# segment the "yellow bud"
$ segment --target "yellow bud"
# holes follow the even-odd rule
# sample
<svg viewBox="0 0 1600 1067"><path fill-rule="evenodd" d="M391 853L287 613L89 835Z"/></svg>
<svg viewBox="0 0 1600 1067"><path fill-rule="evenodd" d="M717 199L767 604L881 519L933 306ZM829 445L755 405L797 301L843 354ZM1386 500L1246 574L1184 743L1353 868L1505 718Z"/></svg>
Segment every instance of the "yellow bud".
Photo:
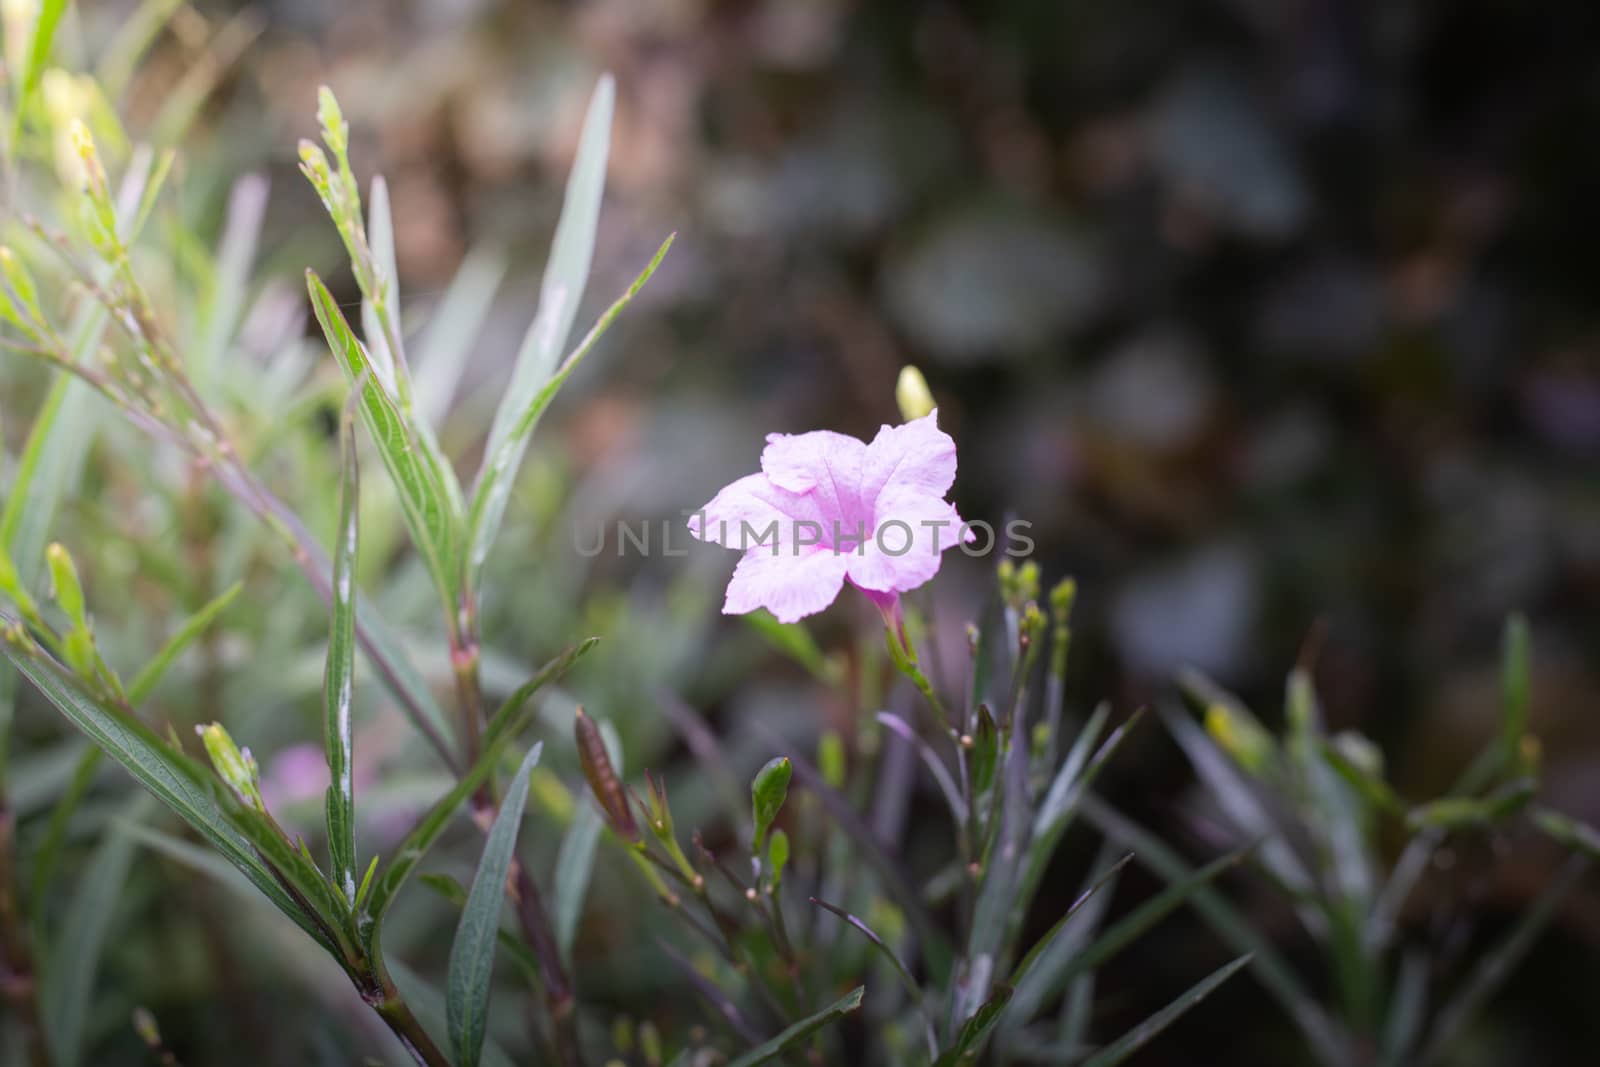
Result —
<svg viewBox="0 0 1600 1067"><path fill-rule="evenodd" d="M1274 750L1274 740L1253 718L1223 704L1217 703L1209 706L1205 713L1205 728L1216 744L1248 772L1257 773L1264 769Z"/></svg>
<svg viewBox="0 0 1600 1067"><path fill-rule="evenodd" d="M240 750L221 723L214 723L196 726L196 733L200 736L213 765L220 777L245 802L253 805L259 810L265 810L259 787L259 769L248 749Z"/></svg>
<svg viewBox="0 0 1600 1067"><path fill-rule="evenodd" d="M935 402L924 376L915 366L905 365L900 372L895 391L896 400L903 419L909 421L925 417L934 411L936 407Z"/></svg>

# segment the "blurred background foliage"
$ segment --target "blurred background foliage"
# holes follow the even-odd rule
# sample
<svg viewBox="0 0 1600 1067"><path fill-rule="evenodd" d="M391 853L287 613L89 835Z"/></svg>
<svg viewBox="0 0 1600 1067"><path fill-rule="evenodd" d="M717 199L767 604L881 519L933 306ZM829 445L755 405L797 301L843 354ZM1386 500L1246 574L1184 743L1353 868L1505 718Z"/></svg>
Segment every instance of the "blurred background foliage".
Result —
<svg viewBox="0 0 1600 1067"><path fill-rule="evenodd" d="M809 740L825 722L855 733L852 715L743 625L716 615L728 559L714 548L662 556L663 520L684 549L680 515L752 465L762 433L826 427L863 436L893 418L894 376L907 361L923 366L962 456L954 498L965 517L1028 519L1044 571L1079 578L1070 700L1129 706L1169 694L1179 666L1200 667L1276 722L1288 666L1312 671L1329 725L1377 738L1403 793L1441 794L1496 727L1495 649L1506 612L1527 611L1535 633L1534 716L1550 803L1600 822L1600 612L1600 339L1590 261L1599 242L1600 10L1590 3L1071 0L980 2L609 0L578 4L457 0L270 0L250 5L94 2L74 6L61 47L98 60L131 137L161 144L186 125L176 196L151 222L177 250L156 286L183 292L241 211L264 211L253 281L239 287L236 334L206 310L191 325L245 368L228 384L274 482L321 535L333 527L338 379L307 330L300 271L314 265L345 302L358 299L335 235L294 167L321 82L334 87L354 128L356 169L388 177L407 318L440 310L459 271L490 301L480 334L437 339L472 351L441 437L447 453L473 462L528 318L586 100L601 69L617 74L618 96L608 189L583 322L625 287L668 230L681 234L672 255L550 414L519 485L485 588L488 687L503 693L562 645L592 632L608 641L566 686L618 726L631 770L664 765L683 825L709 818L716 785L691 771L663 708L682 699L714 719L743 768L766 758L755 723ZM176 587L191 611L238 577L253 585L186 685L164 686L161 714L193 723L222 705L287 791L316 725L325 619L317 599L225 497L148 463L149 445L103 411L85 488L66 504L55 535L75 548L106 538L84 566L107 649L147 656ZM244 962L259 937L240 927L214 941L190 920L223 910L204 886L133 879L113 919L104 986L136 991L202 1063L241 1041L280 1063L331 1037L282 1031L306 1009L273 969L292 965L302 946L279 945L271 967ZM1600 938L1600 896L1573 897L1461 1063L1588 1063L1600 1026L1583 1000ZM1535 894L1555 866L1548 847L1514 836L1448 854L1407 917L1485 938ZM640 955L641 888L603 855L577 951L601 995L634 1005L675 982ZM1171 739L1146 730L1107 774L1109 795L1198 857L1220 848ZM1229 984L1142 1063L1301 1063L1247 977ZM1179 918L1107 971L1101 1010L1132 1021L1163 1003L1218 959L1204 928ZM382 489L365 497L363 580L395 619L417 623L419 660L444 670L424 625L434 604ZM16 749L36 748L11 790L24 818L57 795L76 750L41 713L19 721ZM373 761L419 768L382 786L419 807L439 789L376 685L365 685ZM957 658L993 562L951 558L936 585L941 644ZM105 71L105 50L139 10L170 9L137 68ZM8 359L0 376L8 414L40 396L38 371ZM81 813L84 838L132 794L109 774ZM131 1060L138 1048L113 991L98 1045ZM859 619L842 607L818 622L823 647L848 650ZM617 551L616 520L651 523L654 552ZM562 777L539 771L545 813L561 813ZM440 936L414 900L413 955ZM1069 898L1092 843L1082 843L1056 893ZM911 851L931 795L905 810ZM218 561L182 554L217 535ZM14 456L28 426L0 427ZM314 826L320 786L300 798Z"/></svg>

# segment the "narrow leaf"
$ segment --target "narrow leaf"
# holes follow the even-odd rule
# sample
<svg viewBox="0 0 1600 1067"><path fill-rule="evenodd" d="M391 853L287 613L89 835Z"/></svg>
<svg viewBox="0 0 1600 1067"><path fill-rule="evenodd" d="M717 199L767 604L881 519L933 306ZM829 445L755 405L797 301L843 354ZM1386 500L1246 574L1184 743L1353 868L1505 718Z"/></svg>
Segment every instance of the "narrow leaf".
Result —
<svg viewBox="0 0 1600 1067"><path fill-rule="evenodd" d="M477 1067L485 1040L496 937L505 896L505 887L527 801L528 777L542 750L542 743L536 743L524 757L490 830L460 920L449 957L446 997L449 1038L460 1067Z"/></svg>
<svg viewBox="0 0 1600 1067"><path fill-rule="evenodd" d="M962 1025L954 1041L936 1061L935 1067L953 1067L964 1062L975 1060L1002 1016L1013 995L1012 987L1002 984L994 987L993 992Z"/></svg>
<svg viewBox="0 0 1600 1067"><path fill-rule="evenodd" d="M363 419L396 490L414 543L431 575L447 610L453 616L459 581L458 565L461 534L458 517L451 507L450 494L437 469L429 465L412 427L380 383L371 376L372 366L332 296L315 272L307 271L307 282L314 310L330 348L352 386L358 390Z"/></svg>
<svg viewBox="0 0 1600 1067"><path fill-rule="evenodd" d="M1113 1067L1124 1062L1170 1026L1251 961L1251 956L1245 955L1222 967L1198 983L1160 1011L1084 1062L1083 1067Z"/></svg>
<svg viewBox="0 0 1600 1067"><path fill-rule="evenodd" d="M326 820L333 880L352 906L356 896L357 863L354 826L353 735L353 694L356 599L354 593L358 554L359 474L352 412L348 408L341 421L340 440L342 487L339 523L334 542L332 581L333 591L330 632L324 675L324 744L331 779L326 793Z"/></svg>
<svg viewBox="0 0 1600 1067"><path fill-rule="evenodd" d="M549 662L496 712L489 724L480 756L447 794L434 804L402 842L387 866L375 879L366 907L366 916L380 920L417 865L447 825L457 809L482 783L497 764L505 746L524 728L534 713L529 700L538 689L561 676L597 643L598 638L589 638Z"/></svg>
<svg viewBox="0 0 1600 1067"><path fill-rule="evenodd" d="M645 268L624 294L603 313L585 337L519 412L498 444L492 440L474 490L467 522L469 553L467 562L470 584L474 584L497 534L508 498L529 439L541 416L561 387L597 342L654 273L674 240L674 235L668 237Z"/></svg>
<svg viewBox="0 0 1600 1067"><path fill-rule="evenodd" d="M555 866L554 909L553 922L558 948L563 959L570 963L572 946L583 910L592 873L596 849L604 823L599 811L592 805L580 804L575 806L573 818L559 849Z"/></svg>
<svg viewBox="0 0 1600 1067"><path fill-rule="evenodd" d="M511 435L512 428L551 374L569 335L588 280L606 175L615 92L613 78L602 76L591 99L542 282L538 312L520 347L508 387L493 422L486 455L493 456Z"/></svg>
<svg viewBox="0 0 1600 1067"><path fill-rule="evenodd" d="M16 649L9 641L0 641L0 653L50 701L58 710L160 800L179 815L249 879L273 903L330 952L338 951L316 921L289 895L224 808L214 779L195 763L179 753L138 720L100 703L57 664Z"/></svg>
<svg viewBox="0 0 1600 1067"><path fill-rule="evenodd" d="M47 968L41 999L57 1067L76 1067L82 1060L99 962L137 844L121 822L113 824L101 839L73 891ZM143 817L149 798L144 796L136 806L135 821Z"/></svg>
<svg viewBox="0 0 1600 1067"><path fill-rule="evenodd" d="M149 697L177 657L212 624L233 601L242 588L242 583L236 582L189 617L130 682L127 688L128 702L136 707Z"/></svg>
<svg viewBox="0 0 1600 1067"><path fill-rule="evenodd" d="M876 717L878 721L896 733L916 749L938 785L957 825L965 824L967 817L967 804L961 799L960 791L948 769L932 748L911 726L898 716L888 712L879 712Z"/></svg>
<svg viewBox="0 0 1600 1067"><path fill-rule="evenodd" d="M814 1032L859 1009L866 989L862 986L856 988L830 1006L792 1025L770 1040L731 1061L728 1067L750 1067L769 1062L796 1048Z"/></svg>

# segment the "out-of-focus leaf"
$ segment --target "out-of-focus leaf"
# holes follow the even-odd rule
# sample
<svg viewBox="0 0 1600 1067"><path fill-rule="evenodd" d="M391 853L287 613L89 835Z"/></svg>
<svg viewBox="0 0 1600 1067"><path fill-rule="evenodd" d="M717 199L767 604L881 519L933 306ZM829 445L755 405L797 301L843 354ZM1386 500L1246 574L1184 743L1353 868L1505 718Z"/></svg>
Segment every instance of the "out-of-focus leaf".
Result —
<svg viewBox="0 0 1600 1067"><path fill-rule="evenodd" d="M891 965L924 1016L930 1055L937 1056L938 1052L935 1020L928 1005L926 996L908 969L891 947L863 920L841 908L812 896L810 902L839 917L865 937Z"/></svg>
<svg viewBox="0 0 1600 1067"><path fill-rule="evenodd" d="M570 962L572 945L582 913L593 868L596 849L604 823L598 811L591 805L579 804L557 854L553 910L553 924L558 947L563 959Z"/></svg>
<svg viewBox="0 0 1600 1067"><path fill-rule="evenodd" d="M973 796L978 797L987 795L994 783L999 751L999 732L998 727L987 705L978 706L977 726L974 732L970 768Z"/></svg>
<svg viewBox="0 0 1600 1067"><path fill-rule="evenodd" d="M1039 976L1047 996L1060 991L1076 975L1097 970L1225 871L1237 864L1251 849L1247 847L1224 856L1169 886L1107 929L1081 952L1068 959L1063 967L1054 974ZM1029 976L1025 968L1020 965L1013 981L1019 983Z"/></svg>
<svg viewBox="0 0 1600 1067"><path fill-rule="evenodd" d="M132 680L127 687L127 694L130 704L136 707L149 697L177 657L212 624L233 601L242 588L242 583L235 583L203 606L183 623Z"/></svg>
<svg viewBox="0 0 1600 1067"><path fill-rule="evenodd" d="M792 1025L770 1040L731 1061L727 1067L751 1067L772 1061L798 1046L813 1033L858 1009L863 1001L865 986L855 989L828 1007Z"/></svg>
<svg viewBox="0 0 1600 1067"><path fill-rule="evenodd" d="M272 902L331 953L338 951L324 932L289 895L260 858L253 843L237 828L223 807L212 778L190 759L176 752L141 722L100 703L58 665L16 649L10 642L0 641L0 653L46 697L57 709L161 801L177 813L243 873Z"/></svg>
<svg viewBox="0 0 1600 1067"><path fill-rule="evenodd" d="M1531 801L1537 785L1532 778L1520 778L1505 783L1483 797L1447 797L1424 804L1412 809L1407 816L1408 825L1417 830L1436 828L1449 830L1486 827L1519 811Z"/></svg>
<svg viewBox="0 0 1600 1067"><path fill-rule="evenodd" d="M953 778L948 769L932 748L911 726L898 716L888 712L879 712L876 717L878 721L905 740L915 748L940 788L957 826L966 822L968 809Z"/></svg>
<svg viewBox="0 0 1600 1067"><path fill-rule="evenodd" d="M236 182L229 198L225 223L216 258L216 265L208 299L205 305L201 341L187 362L187 370L202 395L206 395L224 359L230 340L237 330L250 284L250 275L265 214L270 184L265 176L253 173Z"/></svg>
<svg viewBox="0 0 1600 1067"><path fill-rule="evenodd" d="M1348 1061L1348 1040L1323 1011L1269 939L1246 920L1220 893L1202 884L1194 889L1190 903L1218 935L1235 950L1252 954L1252 968L1268 992L1280 1003L1307 1037L1307 1046L1325 1067L1340 1067ZM1132 850L1139 863L1170 883L1188 880L1193 873L1187 863L1161 839L1091 794L1083 799L1081 810L1087 820L1109 838Z"/></svg>
<svg viewBox="0 0 1600 1067"><path fill-rule="evenodd" d="M675 239L673 235L668 237L645 268L625 292L599 318L589 332L523 408L497 445L493 441L473 491L467 524L468 584L473 586L497 534L509 496L529 438L543 413L564 383L653 274Z"/></svg>
<svg viewBox="0 0 1600 1067"><path fill-rule="evenodd" d="M355 582L359 544L359 475L352 413L347 410L340 424L340 446L342 487L339 522L334 541L332 578L333 590L329 639L325 665L323 696L325 753L330 775L325 804L332 879L353 906L356 894L357 861L355 839L353 724L355 628Z"/></svg>
<svg viewBox="0 0 1600 1067"><path fill-rule="evenodd" d="M540 757L542 743L535 744L525 755L489 832L450 951L446 992L448 1034L460 1067L477 1067L486 1034L496 935L505 896L505 886L526 805L529 773Z"/></svg>
<svg viewBox="0 0 1600 1067"><path fill-rule="evenodd" d="M1532 814L1533 821L1543 832L1567 848L1580 852L1592 859L1600 859L1600 832L1587 824L1550 809L1541 807L1535 809Z"/></svg>
<svg viewBox="0 0 1600 1067"><path fill-rule="evenodd" d="M1142 1048L1250 962L1252 957L1245 955L1219 969L1188 990L1178 998L1126 1034L1085 1061L1082 1067L1116 1067Z"/></svg>
<svg viewBox="0 0 1600 1067"><path fill-rule="evenodd" d="M417 420L436 428L441 427L459 386L468 358L506 270L505 257L495 250L475 249L464 260L436 308L417 348L417 364L413 369Z"/></svg>
<svg viewBox="0 0 1600 1067"><path fill-rule="evenodd" d="M535 712L528 702L539 688L560 677L597 642L598 638L588 638L549 662L496 712L485 733L483 748L478 759L462 776L451 790L431 807L402 842L389 863L373 881L364 913L375 920L380 920L414 869L447 825L457 809L482 783L497 764L505 745L524 728Z"/></svg>
<svg viewBox="0 0 1600 1067"><path fill-rule="evenodd" d="M1281 826L1264 802L1257 788L1194 722L1181 711L1161 708L1162 720L1189 760L1203 784L1242 836L1261 841L1260 859L1272 875L1296 894L1309 894L1313 888L1313 880L1305 864L1286 839Z"/></svg>
<svg viewBox="0 0 1600 1067"><path fill-rule="evenodd" d="M1410 1062L1417 1037L1420 1033L1425 1014L1427 995L1428 961L1422 953L1409 952L1402 959L1388 1007L1388 1016L1383 1030L1378 1067L1401 1067Z"/></svg>
<svg viewBox="0 0 1600 1067"><path fill-rule="evenodd" d="M122 823L114 823L102 837L73 891L46 969L41 1002L57 1067L73 1067L81 1062L99 961L137 845ZM148 810L149 797L142 797L129 817L135 821L143 820Z"/></svg>
<svg viewBox="0 0 1600 1067"><path fill-rule="evenodd" d="M825 783L817 770L801 757L791 755L795 775L822 802L822 807L850 840L858 857L870 866L888 894L907 917L936 981L942 981L950 966L952 953L948 942L931 919L919 895L895 862L886 853L883 845L842 794ZM771 735L774 742L781 742L781 738Z"/></svg>
<svg viewBox="0 0 1600 1067"><path fill-rule="evenodd" d="M1531 708L1531 691L1532 657L1530 628L1527 618L1518 612L1507 618L1504 631L1502 661L1502 715L1500 741L1505 767L1516 767L1520 761L1522 743L1528 732Z"/></svg>
<svg viewBox="0 0 1600 1067"><path fill-rule="evenodd" d="M38 8L26 54L26 67L19 74L15 99L15 113L11 143L15 145L18 139L17 134L22 128L23 117L38 89L49 59L56 32L68 6L67 0L42 0Z"/></svg>
<svg viewBox="0 0 1600 1067"><path fill-rule="evenodd" d="M1475 964L1455 993L1442 1004L1417 1063L1424 1067L1437 1062L1460 1036L1462 1031L1501 987L1524 958L1588 868L1590 861L1586 855L1575 855L1566 861L1559 872L1523 912L1511 930Z"/></svg>
<svg viewBox="0 0 1600 1067"><path fill-rule="evenodd" d="M838 681L839 667L824 654L807 628L799 623L784 624L763 609L744 615L744 620L773 646L807 669L818 680L831 683Z"/></svg>
<svg viewBox="0 0 1600 1067"><path fill-rule="evenodd" d="M1013 1013L1016 1020L1025 1021L1048 996L1052 976L1064 970L1086 941L1068 936L1097 916L1104 908L1085 909L1092 902L1103 902L1100 892L1115 884L1122 870L1133 858L1128 853L1107 868L1074 900L1065 913L1029 950L1013 971L1008 983L1016 990ZM1079 950L1062 954L1056 949L1075 943Z"/></svg>
<svg viewBox="0 0 1600 1067"><path fill-rule="evenodd" d="M1098 708L1071 750L1034 816L1034 825L1018 898L1021 908L1011 921L1018 923L1035 893L1056 848L1075 816L1079 805L1098 776L1142 720L1144 709L1138 709L1109 735L1090 758L1089 753L1094 738L1098 738L1110 709L1103 705Z"/></svg>
<svg viewBox="0 0 1600 1067"><path fill-rule="evenodd" d="M363 419L395 487L415 545L434 580L447 612L454 613L460 578L459 563L462 532L459 515L452 509L450 495L437 470L428 465L414 431L379 381L371 376L371 365L333 297L314 272L306 272L313 307L328 344L348 380L359 389Z"/></svg>
<svg viewBox="0 0 1600 1067"><path fill-rule="evenodd" d="M1352 761L1330 741L1323 740L1318 744L1323 758L1342 780L1348 784L1373 807L1391 814L1403 814L1407 808L1384 780L1372 774Z"/></svg>
<svg viewBox="0 0 1600 1067"><path fill-rule="evenodd" d="M569 335L588 280L607 169L615 90L610 74L601 77L589 105L541 285L539 309L519 349L508 386L494 418L485 455L492 458L512 436L513 428L552 374Z"/></svg>

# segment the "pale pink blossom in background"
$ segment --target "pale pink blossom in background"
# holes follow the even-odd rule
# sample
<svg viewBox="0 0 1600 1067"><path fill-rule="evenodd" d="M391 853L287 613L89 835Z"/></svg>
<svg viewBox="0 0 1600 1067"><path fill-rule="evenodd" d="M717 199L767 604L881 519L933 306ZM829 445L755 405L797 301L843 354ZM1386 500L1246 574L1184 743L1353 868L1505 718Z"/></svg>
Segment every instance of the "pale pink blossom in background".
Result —
<svg viewBox="0 0 1600 1067"><path fill-rule="evenodd" d="M898 595L926 583L939 569L943 551L972 536L945 497L954 482L957 464L954 440L936 426L937 411L898 426L883 426L870 443L830 431L768 436L759 471L725 487L689 521L690 532L698 539L745 551L728 585L723 612L737 615L765 607L782 622L793 622L830 606L847 579L862 590L887 614L894 610ZM756 543L771 528L777 536Z"/></svg>

